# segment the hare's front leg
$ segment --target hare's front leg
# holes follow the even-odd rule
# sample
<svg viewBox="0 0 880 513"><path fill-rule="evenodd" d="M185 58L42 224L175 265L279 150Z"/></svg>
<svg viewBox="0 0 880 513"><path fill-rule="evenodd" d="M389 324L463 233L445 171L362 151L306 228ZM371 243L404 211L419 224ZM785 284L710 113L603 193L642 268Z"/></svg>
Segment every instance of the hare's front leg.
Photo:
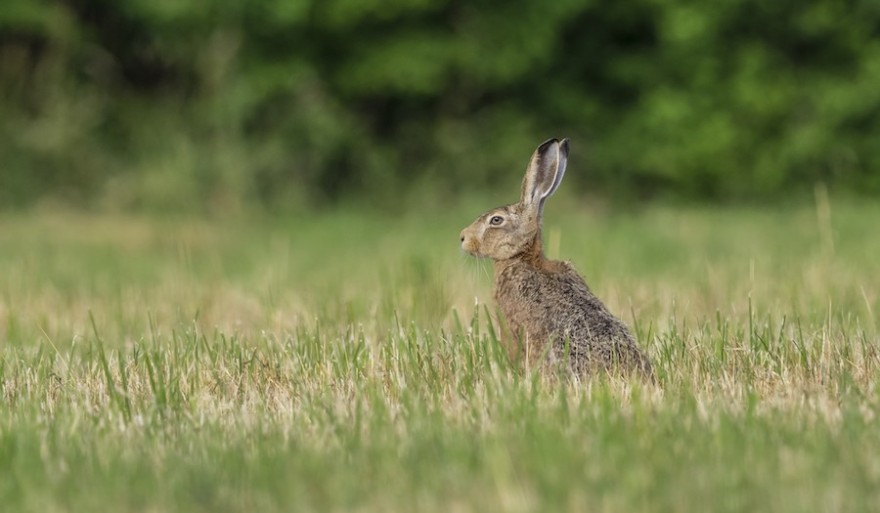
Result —
<svg viewBox="0 0 880 513"><path fill-rule="evenodd" d="M510 363L517 367L521 366L526 353L524 343L524 337L522 328L512 321L507 321L499 311L490 321L497 327L496 331L499 335L499 342L506 352L508 356Z"/></svg>

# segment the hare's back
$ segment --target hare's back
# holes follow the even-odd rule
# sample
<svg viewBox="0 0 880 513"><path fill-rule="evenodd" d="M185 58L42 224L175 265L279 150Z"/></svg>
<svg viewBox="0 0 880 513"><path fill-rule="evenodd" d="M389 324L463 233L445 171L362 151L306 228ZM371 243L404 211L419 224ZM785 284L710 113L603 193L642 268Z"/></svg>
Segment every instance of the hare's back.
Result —
<svg viewBox="0 0 880 513"><path fill-rule="evenodd" d="M523 263L519 268L509 269L499 275L496 290L496 297L505 315L516 331L522 330L532 340L551 340L558 351L567 345L572 366L583 371L597 367L611 368L622 364L624 367L646 369L650 375L650 365L624 323L612 315L602 302L591 292L583 279L568 262L547 262L558 268L550 270L537 268Z"/></svg>
<svg viewBox="0 0 880 513"><path fill-rule="evenodd" d="M623 323L611 314L607 308L590 290L582 278L569 264L565 263L568 268L566 273L555 274L549 282L549 288L555 291L547 296L555 297L554 332L567 337L575 341L584 341L598 339L631 338L627 329Z"/></svg>

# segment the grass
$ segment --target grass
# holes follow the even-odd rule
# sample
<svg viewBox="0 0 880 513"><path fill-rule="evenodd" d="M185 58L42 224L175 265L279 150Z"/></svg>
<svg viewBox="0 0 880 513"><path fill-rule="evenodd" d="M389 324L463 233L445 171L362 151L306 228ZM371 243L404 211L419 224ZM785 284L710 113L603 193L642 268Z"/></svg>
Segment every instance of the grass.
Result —
<svg viewBox="0 0 880 513"><path fill-rule="evenodd" d="M7 214L0 218L0 503L5 511L707 511L869 511L880 505L880 466L878 316L880 312L880 205L834 198L830 203L782 207L668 208L657 204L629 211L580 206L572 200L548 206L545 234L549 253L574 261L598 295L636 331L659 373L659 387L606 379L567 383L514 368L502 356L491 320L491 266L460 254L455 236L486 204L386 217L347 210L302 218L211 221L56 213Z"/></svg>

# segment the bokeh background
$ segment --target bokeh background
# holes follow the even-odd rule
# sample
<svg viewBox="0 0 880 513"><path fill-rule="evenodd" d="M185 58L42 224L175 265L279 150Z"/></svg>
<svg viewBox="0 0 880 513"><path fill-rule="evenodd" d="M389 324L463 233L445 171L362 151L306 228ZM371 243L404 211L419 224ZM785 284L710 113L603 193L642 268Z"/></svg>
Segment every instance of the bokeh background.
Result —
<svg viewBox="0 0 880 513"><path fill-rule="evenodd" d="M557 0L550 2L506 0L3 0L0 10L0 208L59 203L89 208L160 211L235 211L254 207L273 210L321 208L352 199L391 210L421 197L440 203L518 180L530 151L550 136L571 136L579 171L568 176L568 190L616 197L724 201L776 200L811 193L818 183L837 191L880 194L880 3L873 0L721 0L707 3L687 0Z"/></svg>

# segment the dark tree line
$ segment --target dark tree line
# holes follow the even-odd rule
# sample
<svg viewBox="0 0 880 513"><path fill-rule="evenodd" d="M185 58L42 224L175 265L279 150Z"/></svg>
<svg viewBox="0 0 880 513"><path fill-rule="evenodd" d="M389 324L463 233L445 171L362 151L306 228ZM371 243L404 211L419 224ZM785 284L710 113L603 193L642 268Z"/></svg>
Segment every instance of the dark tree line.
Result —
<svg viewBox="0 0 880 513"><path fill-rule="evenodd" d="M247 1L111 0L3 0L0 25L0 204L25 205L49 196L80 203L107 202L123 207L227 206L257 201L270 205L325 202L356 195L382 201L408 191L427 191L441 198L466 188L488 187L517 175L528 153L543 137L571 136L581 172L569 178L576 187L643 196L670 195L692 198L779 197L820 183L861 192L880 192L880 3L875 1L641 0L558 0L550 3L519 0L251 0Z"/></svg>

